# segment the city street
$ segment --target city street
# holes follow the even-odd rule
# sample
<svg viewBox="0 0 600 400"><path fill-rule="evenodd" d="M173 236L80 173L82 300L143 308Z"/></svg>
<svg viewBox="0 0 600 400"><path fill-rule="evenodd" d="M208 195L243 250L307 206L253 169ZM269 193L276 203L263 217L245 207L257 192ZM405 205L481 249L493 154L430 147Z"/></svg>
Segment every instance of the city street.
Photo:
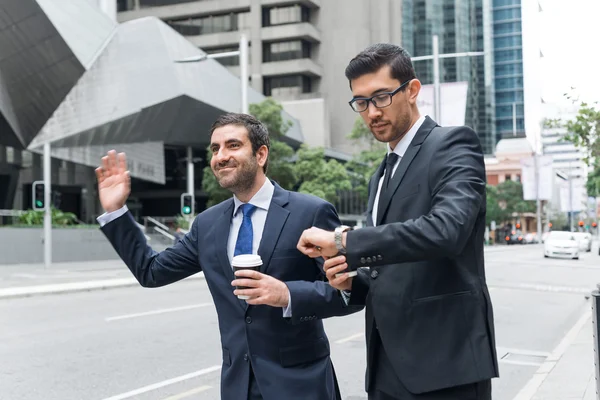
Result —
<svg viewBox="0 0 600 400"><path fill-rule="evenodd" d="M117 400L128 399L151 400L219 399L219 380L221 351L216 313L205 280L187 280L161 289L128 288L0 300L0 398L14 400ZM541 245L498 246L486 249L486 270L494 307L501 378L494 380L494 400L512 400L528 382L550 354L561 349L570 330L590 307L590 301L585 298L600 280L600 257L595 242L591 253L583 253L580 260L544 259ZM365 351L364 338L364 312L350 316L326 320L326 328L332 348L332 356L344 399L352 400L365 399L364 386Z"/></svg>

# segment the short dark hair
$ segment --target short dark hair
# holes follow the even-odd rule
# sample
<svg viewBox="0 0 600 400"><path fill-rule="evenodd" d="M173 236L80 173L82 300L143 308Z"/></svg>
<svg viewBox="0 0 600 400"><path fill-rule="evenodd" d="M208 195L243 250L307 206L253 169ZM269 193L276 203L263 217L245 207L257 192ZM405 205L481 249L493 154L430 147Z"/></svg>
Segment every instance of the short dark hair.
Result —
<svg viewBox="0 0 600 400"><path fill-rule="evenodd" d="M394 44L384 43L378 43L370 46L365 49L352 59L346 68L345 74L351 85L351 81L369 73L374 73L386 65L391 66L391 74L392 78L397 79L402 83L416 78L416 74L409 53L403 48ZM405 90L406 86L400 90Z"/></svg>
<svg viewBox="0 0 600 400"><path fill-rule="evenodd" d="M267 127L260 121L252 115L239 113L227 113L220 116L213 124L210 132L212 137L213 132L218 128L229 125L233 125L242 126L246 128L252 146L253 154L256 155L256 153L260 147L265 146L270 150L270 141ZM267 172L268 162L268 155L263 168L265 173Z"/></svg>

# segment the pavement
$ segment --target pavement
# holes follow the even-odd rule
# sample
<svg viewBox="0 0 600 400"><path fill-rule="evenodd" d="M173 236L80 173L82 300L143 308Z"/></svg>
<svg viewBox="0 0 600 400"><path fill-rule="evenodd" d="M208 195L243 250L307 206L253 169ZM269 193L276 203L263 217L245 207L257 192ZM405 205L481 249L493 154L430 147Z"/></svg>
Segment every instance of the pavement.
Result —
<svg viewBox="0 0 600 400"><path fill-rule="evenodd" d="M553 351L546 355L538 369L512 400L591 400L598 399L595 372L593 339L594 335L590 298L585 303L577 320ZM0 301L11 299L113 289L139 285L122 261L117 260L97 261L53 264L49 269L39 264L28 264L0 266ZM512 250L506 246L486 248L486 253L507 252L507 256ZM201 273L186 279L205 279Z"/></svg>

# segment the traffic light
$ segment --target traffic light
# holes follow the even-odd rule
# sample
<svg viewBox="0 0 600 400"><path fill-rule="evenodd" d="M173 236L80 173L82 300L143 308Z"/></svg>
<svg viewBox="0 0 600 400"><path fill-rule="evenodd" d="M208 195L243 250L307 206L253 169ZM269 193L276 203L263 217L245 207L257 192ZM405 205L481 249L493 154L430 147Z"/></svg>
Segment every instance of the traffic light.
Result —
<svg viewBox="0 0 600 400"><path fill-rule="evenodd" d="M520 229L521 228L521 224L519 223L516 224L516 229Z"/></svg>
<svg viewBox="0 0 600 400"><path fill-rule="evenodd" d="M592 225L592 227L596 228L597 227L597 223L595 222L593 222Z"/></svg>
<svg viewBox="0 0 600 400"><path fill-rule="evenodd" d="M193 213L193 198L191 194L187 193L183 193L181 196L181 214L184 215L192 215Z"/></svg>
<svg viewBox="0 0 600 400"><path fill-rule="evenodd" d="M584 226L584 222L583 221L579 221L578 225L579 223L579 227L583 227Z"/></svg>
<svg viewBox="0 0 600 400"><path fill-rule="evenodd" d="M35 181L32 185L32 206L33 210L37 210L37 211L45 209L45 185L44 181Z"/></svg>
<svg viewBox="0 0 600 400"><path fill-rule="evenodd" d="M552 226L552 223L548 223L548 227L551 228L552 228L553 224Z"/></svg>

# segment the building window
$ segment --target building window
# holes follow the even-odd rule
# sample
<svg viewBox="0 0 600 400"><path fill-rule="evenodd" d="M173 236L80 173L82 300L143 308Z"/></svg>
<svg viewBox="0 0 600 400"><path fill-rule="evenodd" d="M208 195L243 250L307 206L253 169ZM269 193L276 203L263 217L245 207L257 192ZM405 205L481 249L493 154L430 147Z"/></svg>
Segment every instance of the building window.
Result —
<svg viewBox="0 0 600 400"><path fill-rule="evenodd" d="M167 21L168 24L179 33L185 36L193 36L207 34L236 31L246 27L247 13L230 13L232 14L214 15Z"/></svg>
<svg viewBox="0 0 600 400"><path fill-rule="evenodd" d="M509 181L511 180L511 176L510 174L506 174L505 177L505 181Z"/></svg>
<svg viewBox="0 0 600 400"><path fill-rule="evenodd" d="M167 6L179 4L184 3L188 3L198 1L196 0L139 0L140 8L145 8L161 6Z"/></svg>
<svg viewBox="0 0 600 400"><path fill-rule="evenodd" d="M308 42L300 40L294 40L296 41L291 41L268 43L263 43L263 62L282 61L306 58L310 58L311 54L311 44Z"/></svg>
<svg viewBox="0 0 600 400"><path fill-rule="evenodd" d="M312 90L312 82L310 77L303 75L289 75L287 76L265 77L263 83L264 96L274 96L306 93L310 93Z"/></svg>
<svg viewBox="0 0 600 400"><path fill-rule="evenodd" d="M310 22L310 9L304 6L298 5L292 5L294 6L267 8L263 8L263 27L304 22Z"/></svg>
<svg viewBox="0 0 600 400"><path fill-rule="evenodd" d="M135 4L134 0L117 0L117 12L121 12L133 10L135 9Z"/></svg>

